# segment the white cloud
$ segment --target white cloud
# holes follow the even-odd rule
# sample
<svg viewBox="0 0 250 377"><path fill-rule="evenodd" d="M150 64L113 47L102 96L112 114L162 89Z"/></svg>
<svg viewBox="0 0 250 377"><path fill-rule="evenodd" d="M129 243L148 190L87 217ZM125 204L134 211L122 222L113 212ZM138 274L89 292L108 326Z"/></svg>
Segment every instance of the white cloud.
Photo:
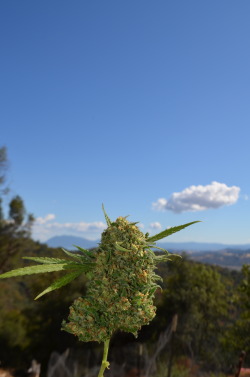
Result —
<svg viewBox="0 0 250 377"><path fill-rule="evenodd" d="M35 223L41 225L47 223L47 222L55 219L55 215L53 214L49 214L44 217L40 217L36 218Z"/></svg>
<svg viewBox="0 0 250 377"><path fill-rule="evenodd" d="M236 186L232 186L230 187L223 183L214 181L210 184L205 186L200 185L196 186L193 185L187 188L180 192L175 192L171 195L169 199L161 198L157 200L157 202L153 203L153 209L161 211L169 210L178 213L190 211L194 212L199 211L210 209L215 209L226 205L230 205L236 203L239 197L240 188Z"/></svg>
<svg viewBox="0 0 250 377"><path fill-rule="evenodd" d="M97 222L87 223L83 222L67 223L61 223L55 222L53 223L47 224L47 228L54 229L64 229L71 230L79 232L86 232L93 231L93 232L102 230L106 228L108 226L102 222Z"/></svg>
<svg viewBox="0 0 250 377"><path fill-rule="evenodd" d="M48 214L47 216L41 217L36 218L33 226L32 231L33 238L42 242L46 241L50 238L54 236L63 235L73 235L85 238L91 240L96 240L101 238L101 234L103 230L107 228L106 223L100 221L92 222L68 222L62 223L55 221L56 216L53 214ZM145 227L143 223L138 223L137 225L141 230Z"/></svg>
<svg viewBox="0 0 250 377"><path fill-rule="evenodd" d="M73 235L81 236L85 238L92 238L96 239L100 237L101 232L108 226L102 222L89 222L91 223L83 222L69 222L65 223L53 222L56 216L53 214L49 214L44 217L40 217L36 218L33 228L33 237L41 241L45 241L50 238L56 235L68 234Z"/></svg>
<svg viewBox="0 0 250 377"><path fill-rule="evenodd" d="M158 211L161 211L165 209L167 205L167 200L164 198L159 198L156 203L155 201L152 206L154 207L152 208Z"/></svg>
<svg viewBox="0 0 250 377"><path fill-rule="evenodd" d="M153 223L152 223L149 225L151 229L155 229L158 230L162 228L161 224L159 222L155 222Z"/></svg>

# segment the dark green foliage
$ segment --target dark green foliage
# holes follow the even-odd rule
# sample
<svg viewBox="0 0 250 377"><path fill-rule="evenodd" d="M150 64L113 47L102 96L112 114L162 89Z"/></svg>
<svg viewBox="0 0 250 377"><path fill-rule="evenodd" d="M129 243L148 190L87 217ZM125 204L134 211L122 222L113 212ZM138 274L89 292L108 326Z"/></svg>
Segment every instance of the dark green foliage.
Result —
<svg viewBox="0 0 250 377"><path fill-rule="evenodd" d="M1 224L4 219L4 216L2 206L2 198L0 198L0 222Z"/></svg>
<svg viewBox="0 0 250 377"><path fill-rule="evenodd" d="M34 301L34 297L46 287L61 278L61 274L67 275L67 271L61 272L52 272L48 275L44 274L38 274L33 276L32 281L28 275L19 277L21 278L0 280L0 338L1 360L3 365L28 367L32 358L35 358L41 362L45 369L49 357L52 351L56 350L63 352L67 347L76 346L75 340L69 335L60 331L62 319L66 317L70 303L78 296L85 292L85 278L81 276L67 288L62 287L59 291L46 296L38 301ZM41 255L49 255L57 260L62 250L49 248L31 240L26 247L23 239L22 252L31 256L42 258ZM12 269L20 265L20 259L16 260L14 258L11 264ZM28 262L23 261L23 267Z"/></svg>
<svg viewBox="0 0 250 377"><path fill-rule="evenodd" d="M5 176L6 171L8 166L7 151L6 147L1 147L0 150L0 186L3 186L5 182L6 177ZM6 187L0 189L0 193L2 194L6 193L7 189Z"/></svg>
<svg viewBox="0 0 250 377"><path fill-rule="evenodd" d="M23 250L29 245L30 241L30 237L31 229L34 219L31 214L26 215L25 207L23 201L20 197L16 197L9 203L9 211L12 219L5 219L3 214L0 210L1 215L0 224L0 274L8 270L12 267L12 263L14 259L21 255Z"/></svg>
<svg viewBox="0 0 250 377"><path fill-rule="evenodd" d="M230 318L232 306L231 300L232 290L231 292L232 280L227 276L223 276L216 267L194 263L184 258L180 261L176 260L169 264L167 268L166 276L163 281L163 294L158 299L159 307L158 312L160 317L165 319L165 325L170 321L174 314L178 314L178 325L175 346L175 356L179 355L186 354L204 367L219 370L226 367L227 361L224 357L223 341Z"/></svg>
<svg viewBox="0 0 250 377"><path fill-rule="evenodd" d="M13 220L16 225L19 226L21 225L24 219L25 215L25 209L23 201L20 196L16 196L16 197L12 199L9 205L9 216L11 220Z"/></svg>
<svg viewBox="0 0 250 377"><path fill-rule="evenodd" d="M246 363L250 363L250 265L244 265L242 269L242 279L239 285L237 290L234 295L234 304L236 308L234 315L234 320L229 328L224 341L226 348L235 354L239 353L239 351L243 350L247 353L246 359Z"/></svg>

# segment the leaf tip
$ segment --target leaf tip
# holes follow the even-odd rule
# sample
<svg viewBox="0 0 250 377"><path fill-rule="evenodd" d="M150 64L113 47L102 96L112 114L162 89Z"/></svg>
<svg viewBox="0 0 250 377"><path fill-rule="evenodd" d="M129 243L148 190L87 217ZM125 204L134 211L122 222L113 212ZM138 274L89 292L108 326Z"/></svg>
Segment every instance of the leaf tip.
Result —
<svg viewBox="0 0 250 377"><path fill-rule="evenodd" d="M111 225L111 221L106 212L104 206L103 202L102 204L102 208L106 221L107 225L110 226Z"/></svg>

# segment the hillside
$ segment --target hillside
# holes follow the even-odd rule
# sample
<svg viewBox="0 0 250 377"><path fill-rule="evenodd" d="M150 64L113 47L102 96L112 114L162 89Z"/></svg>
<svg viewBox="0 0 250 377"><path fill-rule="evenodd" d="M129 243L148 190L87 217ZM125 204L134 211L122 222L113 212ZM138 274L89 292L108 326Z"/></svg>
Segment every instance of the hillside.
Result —
<svg viewBox="0 0 250 377"><path fill-rule="evenodd" d="M204 252L187 252L188 256L193 260L203 263L205 263L213 265L217 265L231 269L240 270L243 264L250 264L250 249L244 251L236 249L232 249L228 248L214 252L210 251Z"/></svg>

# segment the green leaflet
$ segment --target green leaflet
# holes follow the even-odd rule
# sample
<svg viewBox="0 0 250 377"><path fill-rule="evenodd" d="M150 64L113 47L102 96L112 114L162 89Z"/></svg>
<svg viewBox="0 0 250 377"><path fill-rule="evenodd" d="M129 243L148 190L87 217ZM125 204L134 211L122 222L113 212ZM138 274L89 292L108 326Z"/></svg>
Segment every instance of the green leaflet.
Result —
<svg viewBox="0 0 250 377"><path fill-rule="evenodd" d="M66 255L68 255L68 256L79 260L80 258L81 257L77 254L72 253L74 252L70 252L66 250L63 248L61 248Z"/></svg>
<svg viewBox="0 0 250 377"><path fill-rule="evenodd" d="M70 262L71 263L49 264L38 265L27 267L21 268L14 270L12 270L1 275L0 274L0 279L2 279L12 277L35 274L40 273L52 272L56 271L69 270L69 269L74 270L80 270L85 272L90 270L92 266L88 265L84 265Z"/></svg>
<svg viewBox="0 0 250 377"><path fill-rule="evenodd" d="M86 263L86 257L84 255L80 255L73 252L70 252L62 248L62 249L67 256L68 254L68 256L77 260L81 263ZM87 262L88 263L90 263L89 259Z"/></svg>
<svg viewBox="0 0 250 377"><path fill-rule="evenodd" d="M154 259L157 263L169 261L171 261L171 258L167 255L157 255L159 256L155 256Z"/></svg>
<svg viewBox="0 0 250 377"><path fill-rule="evenodd" d="M169 254L168 250L162 248L155 245L152 245L149 247L153 248L163 251L167 254Z"/></svg>
<svg viewBox="0 0 250 377"><path fill-rule="evenodd" d="M76 278L81 275L82 271L77 270L70 273L61 277L54 282L46 289L38 295L35 299L36 300L47 293L60 288L66 285Z"/></svg>
<svg viewBox="0 0 250 377"><path fill-rule="evenodd" d="M22 257L22 259L32 260L33 261L43 264L55 264L64 263L68 263L69 261L65 259L54 258L46 257Z"/></svg>
<svg viewBox="0 0 250 377"><path fill-rule="evenodd" d="M102 203L102 210L103 210L107 225L110 226L111 225L111 221L106 212L104 208L104 206Z"/></svg>
<svg viewBox="0 0 250 377"><path fill-rule="evenodd" d="M147 238L147 241L151 241L150 242L159 240L168 236L185 228L195 223L201 222L199 221L195 221L193 222L187 223L183 225L178 226L167 229L151 237Z"/></svg>
<svg viewBox="0 0 250 377"><path fill-rule="evenodd" d="M76 245L72 245L75 247L81 252L82 252L84 256L89 257L87 258L92 259L96 257L94 255L93 252L90 251L80 247Z"/></svg>

